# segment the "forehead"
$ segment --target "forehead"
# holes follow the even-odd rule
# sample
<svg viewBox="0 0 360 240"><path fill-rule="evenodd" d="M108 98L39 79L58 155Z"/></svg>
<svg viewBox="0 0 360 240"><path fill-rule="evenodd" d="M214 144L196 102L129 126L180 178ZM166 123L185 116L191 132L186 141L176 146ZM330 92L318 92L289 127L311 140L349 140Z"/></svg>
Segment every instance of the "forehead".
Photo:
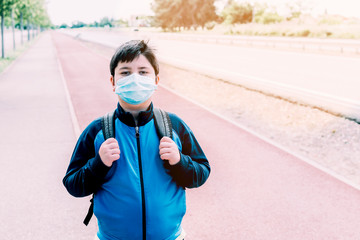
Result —
<svg viewBox="0 0 360 240"><path fill-rule="evenodd" d="M140 54L139 56L133 59L133 61L129 62L120 62L118 63L116 68L128 67L131 68L142 68L146 67L147 68L151 68L152 70L152 66L151 64L148 60L144 55Z"/></svg>

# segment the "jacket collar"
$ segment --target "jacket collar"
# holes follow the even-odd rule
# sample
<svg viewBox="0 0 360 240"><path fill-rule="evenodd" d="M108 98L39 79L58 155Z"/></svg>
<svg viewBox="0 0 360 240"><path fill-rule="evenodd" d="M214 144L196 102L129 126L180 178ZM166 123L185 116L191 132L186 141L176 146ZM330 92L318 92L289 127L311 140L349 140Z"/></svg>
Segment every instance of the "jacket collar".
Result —
<svg viewBox="0 0 360 240"><path fill-rule="evenodd" d="M118 117L120 121L127 125L131 127L135 127L136 126L134 117L133 116L131 113L127 112L121 107L119 103L118 103L116 111L117 119ZM153 117L153 104L151 103L147 110L143 111L140 112L138 116L138 126L142 126L149 122Z"/></svg>

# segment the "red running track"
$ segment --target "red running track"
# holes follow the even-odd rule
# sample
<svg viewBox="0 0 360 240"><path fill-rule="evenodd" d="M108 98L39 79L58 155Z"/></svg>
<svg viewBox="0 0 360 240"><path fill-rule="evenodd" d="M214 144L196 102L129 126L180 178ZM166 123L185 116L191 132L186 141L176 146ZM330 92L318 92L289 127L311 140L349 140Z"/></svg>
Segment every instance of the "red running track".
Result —
<svg viewBox="0 0 360 240"><path fill-rule="evenodd" d="M212 171L209 179L203 187L187 190L187 203L188 207L183 226L187 233L187 239L262 239L302 240L307 239L360 239L360 192L300 160L252 135L229 122L163 88L160 87L154 97L154 104L168 111L176 113L187 122L194 132L203 148L212 166ZM82 130L93 119L102 115L116 106L116 98L111 90L108 66L109 60L96 54L78 41L59 33L53 33L53 38L78 120Z"/></svg>

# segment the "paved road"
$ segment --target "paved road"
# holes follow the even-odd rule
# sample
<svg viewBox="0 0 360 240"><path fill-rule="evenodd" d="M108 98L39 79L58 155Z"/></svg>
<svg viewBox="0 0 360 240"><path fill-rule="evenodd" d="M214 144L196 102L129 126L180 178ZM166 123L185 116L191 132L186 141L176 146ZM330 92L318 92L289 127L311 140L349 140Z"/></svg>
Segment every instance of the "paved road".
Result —
<svg viewBox="0 0 360 240"><path fill-rule="evenodd" d="M355 119L360 119L360 95L358 94L360 74L358 68L360 64L360 57L333 56L321 54L315 54L299 52L291 52L241 47L236 47L224 44L206 44L195 42L168 40L140 32L134 33L114 31L80 30L66 30L68 34L87 40L101 43L109 46L116 47L123 41L133 38L148 38L158 51L161 60L169 64L230 81L255 89L281 96L292 100L306 103L327 109Z"/></svg>
<svg viewBox="0 0 360 240"><path fill-rule="evenodd" d="M190 102L165 89L161 88L157 91L154 103L169 111L175 112L189 124L207 154L212 166L212 172L208 182L201 188L187 191L188 211L184 221L184 227L188 234L188 239L323 239L359 239L360 192L346 185L292 156L276 148ZM87 48L79 42L67 36L53 32L53 38L64 73L79 122L81 130L93 119L114 108L116 101L109 84L108 60Z"/></svg>

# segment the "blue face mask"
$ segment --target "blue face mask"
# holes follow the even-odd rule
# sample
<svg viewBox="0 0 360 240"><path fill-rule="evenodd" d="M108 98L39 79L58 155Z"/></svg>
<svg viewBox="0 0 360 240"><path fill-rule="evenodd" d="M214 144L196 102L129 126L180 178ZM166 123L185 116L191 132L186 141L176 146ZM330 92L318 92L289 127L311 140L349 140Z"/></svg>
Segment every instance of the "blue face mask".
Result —
<svg viewBox="0 0 360 240"><path fill-rule="evenodd" d="M140 104L144 102L150 98L157 87L155 83L155 79L150 77L142 76L136 73L131 74L131 75L121 78L116 81L115 93L119 95L121 99L127 103L134 105Z"/></svg>

